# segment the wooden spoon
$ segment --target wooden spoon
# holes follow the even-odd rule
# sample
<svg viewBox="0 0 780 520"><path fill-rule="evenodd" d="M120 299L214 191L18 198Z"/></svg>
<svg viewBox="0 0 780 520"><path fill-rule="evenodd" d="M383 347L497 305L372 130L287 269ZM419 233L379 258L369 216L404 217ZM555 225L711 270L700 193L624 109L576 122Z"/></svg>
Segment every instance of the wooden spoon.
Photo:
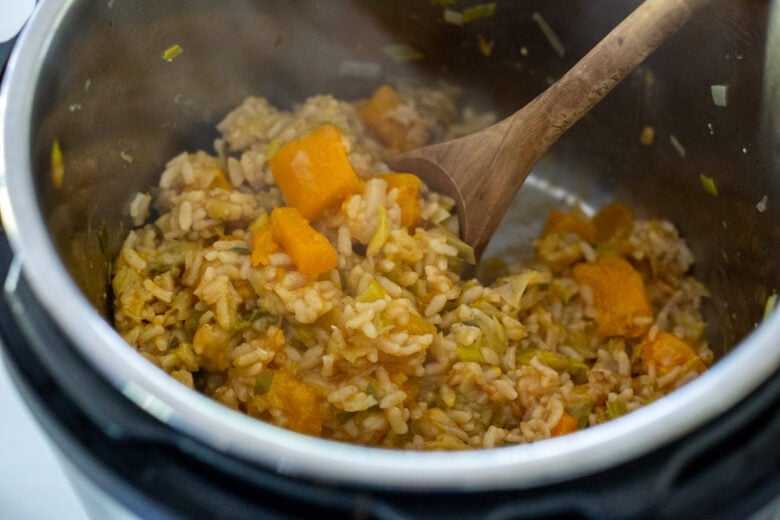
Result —
<svg viewBox="0 0 780 520"><path fill-rule="evenodd" d="M664 41L687 21L693 12L710 0L646 0L560 79L526 106L509 117L483 130L458 139L413 150L395 158L389 163L394 170L415 173L434 190L455 198L462 239L474 247L478 259L481 255L518 190L534 166L551 145Z"/></svg>

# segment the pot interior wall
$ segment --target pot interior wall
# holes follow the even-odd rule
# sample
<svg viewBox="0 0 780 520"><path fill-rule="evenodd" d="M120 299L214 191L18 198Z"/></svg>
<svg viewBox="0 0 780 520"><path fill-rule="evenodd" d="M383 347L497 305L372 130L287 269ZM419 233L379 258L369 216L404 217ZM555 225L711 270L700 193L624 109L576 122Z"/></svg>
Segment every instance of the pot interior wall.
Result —
<svg viewBox="0 0 780 520"><path fill-rule="evenodd" d="M73 2L43 61L33 116L33 161L42 212L64 263L97 311L109 317L108 279L110 261L130 227L126 210L134 195L154 185L165 161L184 150L211 149L216 121L248 95L265 96L280 107L289 107L312 94L329 93L349 99L365 97L379 84L401 78L433 83L441 79L464 88L463 103L504 116L526 103L575 62L639 2L551 0L497 1L497 15L459 27L443 22L443 9L432 2L316 1L258 2L254 1L154 0L143 2ZM616 199L631 204L639 216L659 216L675 221L697 255L696 273L713 293L707 308L711 344L721 355L760 322L766 298L779 287L778 256L780 195L777 118L762 117L765 73L776 74L765 62L769 2L719 0L684 28L561 140L535 170L536 183L525 187L493 250L499 255L537 233L549 207L568 203L560 194L576 195L595 208ZM65 159L65 177L57 189L50 179L50 154L53 141L59 140ZM388 44L407 44L424 54L421 60L397 63L386 54ZM566 48L561 57L541 31L533 13L540 13ZM710 85L729 85L727 107L714 105ZM651 147L638 143L642 127L653 126L657 137ZM714 179L719 193L716 198L701 187L700 173ZM177 43L185 51L170 63L162 59L163 51ZM494 43L488 57L480 50L479 41ZM755 207L766 196L765 212Z"/></svg>

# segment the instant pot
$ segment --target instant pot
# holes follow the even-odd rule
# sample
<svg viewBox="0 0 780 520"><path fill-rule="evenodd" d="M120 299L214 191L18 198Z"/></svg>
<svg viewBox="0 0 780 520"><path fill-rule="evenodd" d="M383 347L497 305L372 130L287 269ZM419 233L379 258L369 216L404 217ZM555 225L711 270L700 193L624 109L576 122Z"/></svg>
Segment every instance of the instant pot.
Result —
<svg viewBox="0 0 780 520"><path fill-rule="evenodd" d="M261 95L286 108L317 92L358 99L386 81L447 82L462 89L462 101L478 110L507 116L553 82L640 2L633 0L497 0L494 16L459 25L448 23L445 9L462 11L485 2L332 0L326 1L43 0L17 42L5 71L0 102L0 205L2 212L0 327L6 360L21 394L60 451L65 466L93 517L195 518L322 517L407 518L776 518L780 507L780 313L773 309L780 282L780 2L752 0L713 0L559 142L534 170L485 256L517 254L537 234L548 210L581 201L589 208L617 200L630 204L640 216L658 216L675 221L696 256L695 274L712 292L706 305L707 337L719 360L706 374L649 406L608 423L564 437L526 445L460 453L416 453L361 447L306 437L242 416L182 386L139 356L111 327L110 264L130 226L128 206L134 195L153 186L166 160L183 150L210 149L216 121L248 95ZM63 151L65 176L60 186L51 173L51 152L56 140ZM164 59L163 52L177 44L184 51L174 59ZM645 126L654 129L653 143L639 137Z"/></svg>

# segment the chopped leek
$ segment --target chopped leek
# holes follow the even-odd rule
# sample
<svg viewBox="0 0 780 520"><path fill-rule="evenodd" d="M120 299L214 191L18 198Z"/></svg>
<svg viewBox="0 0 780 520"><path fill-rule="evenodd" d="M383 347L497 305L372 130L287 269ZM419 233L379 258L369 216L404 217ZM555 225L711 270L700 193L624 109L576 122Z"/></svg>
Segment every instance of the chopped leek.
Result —
<svg viewBox="0 0 780 520"><path fill-rule="evenodd" d="M700 180L703 188L705 192L709 194L717 197L719 195L717 187L715 182L713 178L703 175L705 174L700 174Z"/></svg>
<svg viewBox="0 0 780 520"><path fill-rule="evenodd" d="M168 48L163 52L162 57L166 62L171 62L180 55L182 55L183 49L179 44L175 44Z"/></svg>
<svg viewBox="0 0 780 520"><path fill-rule="evenodd" d="M478 41L478 46L480 51L483 56L488 57L492 54L493 47L496 41L492 40L489 40L480 34Z"/></svg>
<svg viewBox="0 0 780 520"><path fill-rule="evenodd" d="M393 60L399 63L411 61L418 61L424 59L424 54L408 44L391 44L383 47L383 52Z"/></svg>
<svg viewBox="0 0 780 520"><path fill-rule="evenodd" d="M463 25L464 21L463 13L449 9L445 9L443 15L445 22L450 24L459 26Z"/></svg>
<svg viewBox="0 0 780 520"><path fill-rule="evenodd" d="M255 232L264 226L268 223L270 219L268 214L264 211L249 225L249 231Z"/></svg>
<svg viewBox="0 0 780 520"><path fill-rule="evenodd" d="M274 156L281 146L281 141L278 139L272 139L266 147L264 154L267 161L270 161Z"/></svg>
<svg viewBox="0 0 780 520"><path fill-rule="evenodd" d="M777 295L778 294L774 293L767 298L765 305L763 317L764 320L767 320L774 311L776 307L777 303Z"/></svg>
<svg viewBox="0 0 780 520"><path fill-rule="evenodd" d="M59 141L55 139L52 145L51 152L51 177L55 188L60 188L64 177L64 168L63 157Z"/></svg>
<svg viewBox="0 0 780 520"><path fill-rule="evenodd" d="M572 403L565 406L565 411L577 419L579 429L585 428L589 422L589 415L591 414L593 407L593 403L588 401L581 401L583 402Z"/></svg>
<svg viewBox="0 0 780 520"><path fill-rule="evenodd" d="M508 346L508 339L505 328L494 315L490 315L482 310L477 308L472 308L475 318L465 323L480 328L481 334L476 343L480 348L485 347L495 351L499 354L504 354Z"/></svg>
<svg viewBox="0 0 780 520"><path fill-rule="evenodd" d="M622 401L607 401L606 406L608 417L612 419L619 417L627 413L627 409L626 404Z"/></svg>
<svg viewBox="0 0 780 520"><path fill-rule="evenodd" d="M366 253L369 257L377 254L388 239L390 233L387 218L387 210L382 206L377 207L379 218L379 223L369 242Z"/></svg>
<svg viewBox="0 0 780 520"><path fill-rule="evenodd" d="M768 196L764 195L755 206L758 212L764 212L767 210L768 202Z"/></svg>
<svg viewBox="0 0 780 520"><path fill-rule="evenodd" d="M564 57L566 52L564 45L562 43L554 31L542 16L542 15L535 11L532 15L532 19L536 22L542 32L547 39L549 43L560 57Z"/></svg>
<svg viewBox="0 0 780 520"><path fill-rule="evenodd" d="M518 352L516 358L519 363L524 364L529 364L534 357L543 364L557 371L563 371L571 373L575 373L587 369L587 365L583 362L579 360L553 352L533 349L523 350Z"/></svg>
<svg viewBox="0 0 780 520"><path fill-rule="evenodd" d="M456 351L457 358L461 361L468 362L473 362L482 363L485 361L483 356L481 350L477 344L470 345L458 345Z"/></svg>
<svg viewBox="0 0 780 520"><path fill-rule="evenodd" d="M254 388L254 394L255 396L266 394L270 390L273 381L274 373L270 371L261 371L256 378Z"/></svg>
<svg viewBox="0 0 780 520"><path fill-rule="evenodd" d="M714 104L719 107L726 107L727 105L728 85L711 85L711 94Z"/></svg>
<svg viewBox="0 0 780 520"><path fill-rule="evenodd" d="M467 8L462 12L463 23L469 23L481 19L494 16L496 11L497 2L489 2L491 3L480 4Z"/></svg>
<svg viewBox="0 0 780 520"><path fill-rule="evenodd" d="M372 280L368 286L361 294L356 297L356 301L364 303L376 301L384 298L386 294L385 290L379 283L374 280Z"/></svg>

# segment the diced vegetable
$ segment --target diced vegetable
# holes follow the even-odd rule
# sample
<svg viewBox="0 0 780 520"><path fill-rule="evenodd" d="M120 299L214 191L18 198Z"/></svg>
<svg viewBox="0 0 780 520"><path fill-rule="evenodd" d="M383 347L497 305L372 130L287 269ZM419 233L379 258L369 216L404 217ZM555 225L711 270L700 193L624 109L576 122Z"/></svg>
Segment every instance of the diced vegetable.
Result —
<svg viewBox="0 0 780 520"><path fill-rule="evenodd" d="M270 160L270 166L276 182L290 206L297 208L306 219L313 220L317 218L326 210L338 205L349 196L360 191L360 182L348 159L341 133L333 125L324 125L311 133L281 147Z"/></svg>
<svg viewBox="0 0 780 520"><path fill-rule="evenodd" d="M480 52L483 56L488 57L492 54L493 48L495 44L495 40L491 39L489 40L483 36L481 34L478 38L477 45Z"/></svg>
<svg viewBox="0 0 780 520"><path fill-rule="evenodd" d="M634 224L634 219L632 211L627 205L620 203L612 203L603 208L593 217L592 221L596 230L596 241L600 243L606 242L612 240L621 240L628 237L632 233Z"/></svg>
<svg viewBox="0 0 780 520"><path fill-rule="evenodd" d="M726 107L728 103L727 104L728 94L728 85L711 85L711 94L713 102L716 106L721 107Z"/></svg>
<svg viewBox="0 0 780 520"><path fill-rule="evenodd" d="M652 324L653 317L649 299L641 275L623 258L611 256L603 258L593 263L581 263L574 266L572 273L576 282L589 288L592 296L592 303L595 313L596 333L603 336L637 337L645 333Z"/></svg>
<svg viewBox="0 0 780 520"><path fill-rule="evenodd" d="M564 212L557 210L551 210L542 231L541 237L553 234L568 233L572 233L576 234L586 242L591 243L595 241L597 232L596 227L585 215L578 211Z"/></svg>
<svg viewBox="0 0 780 520"><path fill-rule="evenodd" d="M359 110L359 116L364 123L386 147L399 151L407 149L409 145L409 128L400 120L393 117L395 109L404 104L404 99L391 87L385 85L378 88Z"/></svg>
<svg viewBox="0 0 780 520"><path fill-rule="evenodd" d="M483 363L485 360L478 343L474 343L470 345L458 345L456 349L456 356L461 361L470 362Z"/></svg>
<svg viewBox="0 0 780 520"><path fill-rule="evenodd" d="M700 174L700 181L705 192L709 194L717 197L719 195L716 183L712 177L705 176L704 174Z"/></svg>
<svg viewBox="0 0 780 520"><path fill-rule="evenodd" d="M461 26L464 22L463 17L463 13L461 12L450 9L445 9L443 13L443 17L445 22L453 25Z"/></svg>
<svg viewBox="0 0 780 520"><path fill-rule="evenodd" d="M397 201L401 209L401 225L407 228L412 229L418 225L420 216L420 210L418 198L422 182L416 175L409 173L389 173L378 176L387 182L388 190L398 189Z"/></svg>
<svg viewBox="0 0 780 520"><path fill-rule="evenodd" d="M183 48L177 44L175 44L165 50L162 54L162 58L166 61L171 62L183 52Z"/></svg>
<svg viewBox="0 0 780 520"><path fill-rule="evenodd" d="M768 297L765 303L764 311L763 316L763 320L767 320L771 315L776 307L778 297L776 293L774 293Z"/></svg>
<svg viewBox="0 0 780 520"><path fill-rule="evenodd" d="M324 235L316 231L296 208L276 207L271 214L271 222L274 234L292 260L299 272L306 275L317 275L338 267L338 259L336 251Z"/></svg>
<svg viewBox="0 0 780 520"><path fill-rule="evenodd" d="M272 375L269 389L262 397L267 400L269 405L282 411L288 422L288 426L291 430L301 433L317 436L321 434L323 421L321 408L322 398L317 388L313 385L297 379L286 371L278 371Z"/></svg>
<svg viewBox="0 0 780 520"><path fill-rule="evenodd" d="M417 61L424 58L424 54L417 49L407 44L391 44L383 47L383 52L394 61L399 63L411 61Z"/></svg>
<svg viewBox="0 0 780 520"><path fill-rule="evenodd" d="M528 349L519 351L516 356L517 361L522 364L529 364L534 357L543 364L558 371L564 371L570 373L575 373L587 369L587 365L582 361L557 353L549 351L533 349Z"/></svg>
<svg viewBox="0 0 780 520"><path fill-rule="evenodd" d="M496 11L496 2L489 2L491 3L480 4L467 8L463 12L463 23L469 23L480 19L494 16Z"/></svg>
<svg viewBox="0 0 780 520"><path fill-rule="evenodd" d="M60 144L58 140L54 140L51 150L50 166L51 170L51 176L53 184L55 188L60 188L64 177L64 166L63 157Z"/></svg>
<svg viewBox="0 0 780 520"><path fill-rule="evenodd" d="M532 18L537 24L544 35L547 39L550 45L560 57L564 57L566 53L566 49L554 31L544 18L537 12L532 13Z"/></svg>
<svg viewBox="0 0 780 520"><path fill-rule="evenodd" d="M266 216L265 222L257 229L253 231L253 235L251 255L251 262L253 266L257 266L261 265L268 266L270 261L269 256L280 251L281 247L275 236L272 224Z"/></svg>
<svg viewBox="0 0 780 520"><path fill-rule="evenodd" d="M354 299L358 302L365 303L376 301L384 298L387 293L383 287L376 281L372 280L363 292Z"/></svg>
<svg viewBox="0 0 780 520"><path fill-rule="evenodd" d="M218 326L210 323L206 323L197 328L193 340L193 350L199 355L200 366L206 370L219 371L227 369L230 365L228 342L230 338L230 333Z"/></svg>
<svg viewBox="0 0 780 520"><path fill-rule="evenodd" d="M572 433L578 430L578 419L566 412L563 412L562 416L550 432L553 437L555 437L567 434Z"/></svg>
<svg viewBox="0 0 780 520"><path fill-rule="evenodd" d="M626 404L622 401L616 401L607 401L606 406L607 414L610 419L616 418L626 414L628 410Z"/></svg>
<svg viewBox="0 0 780 520"><path fill-rule="evenodd" d="M255 396L266 394L271 388L274 376L274 372L270 371L262 371L256 378L254 388L254 394Z"/></svg>
<svg viewBox="0 0 780 520"><path fill-rule="evenodd" d="M694 350L687 342L673 334L665 332L660 332L651 340L645 341L641 347L644 368L655 367L655 371L658 376L663 376L678 367L683 367L683 374L693 370L700 373L704 371L706 367Z"/></svg>
<svg viewBox="0 0 780 520"><path fill-rule="evenodd" d="M366 253L367 256L373 256L380 252L381 249L387 240L390 234L387 218L387 212L384 206L378 206L377 208L379 220L376 230L372 235L367 246Z"/></svg>

